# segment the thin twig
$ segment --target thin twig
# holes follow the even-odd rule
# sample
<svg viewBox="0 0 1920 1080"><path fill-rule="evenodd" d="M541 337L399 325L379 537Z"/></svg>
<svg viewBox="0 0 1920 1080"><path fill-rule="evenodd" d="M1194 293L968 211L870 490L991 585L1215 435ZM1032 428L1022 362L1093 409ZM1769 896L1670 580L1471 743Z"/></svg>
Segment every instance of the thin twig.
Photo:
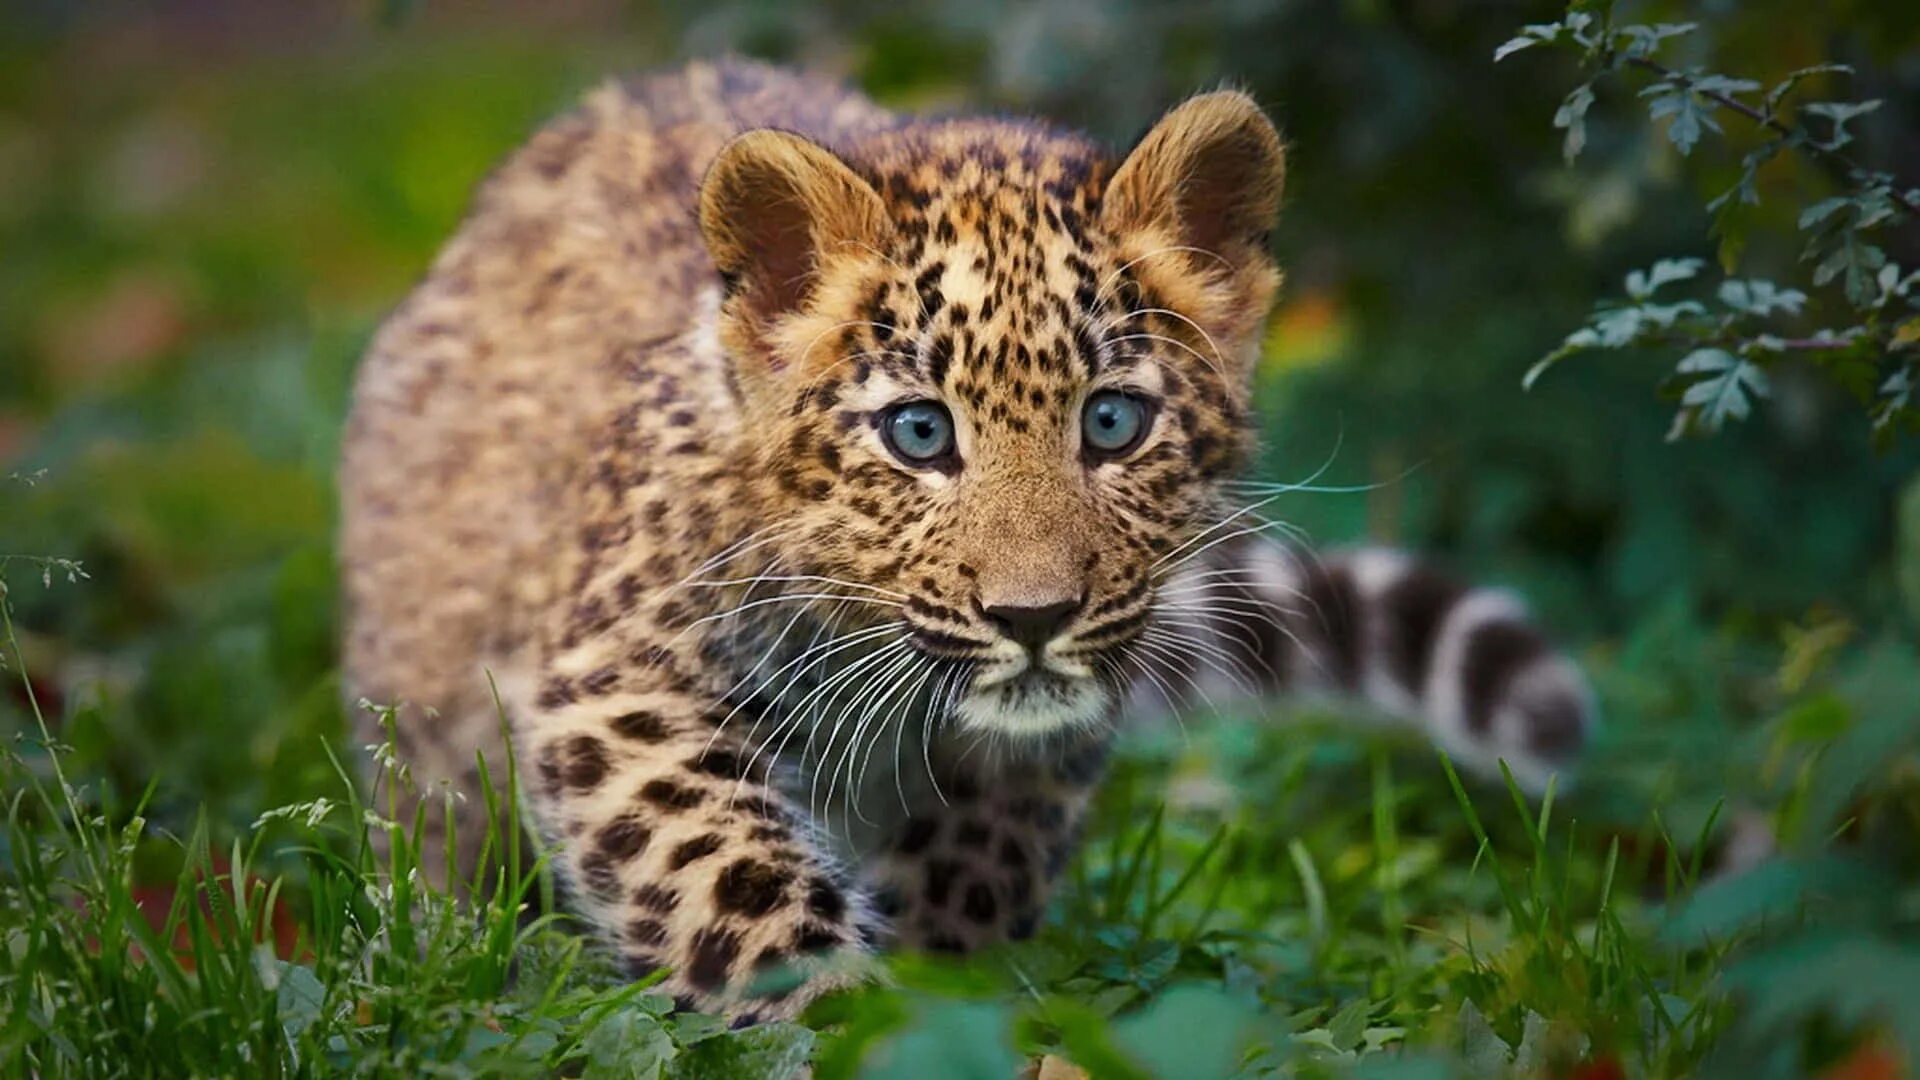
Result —
<svg viewBox="0 0 1920 1080"><path fill-rule="evenodd" d="M1802 133L1769 112L1764 112L1721 91L1700 89L1693 77L1653 60L1642 57L1628 57L1627 63L1683 86L1687 91L1708 99L1786 138L1791 138ZM1825 147L1808 139L1801 144L1816 154L1846 168L1850 172L1863 172L1863 167L1850 156L1838 150ZM1890 196L1910 213L1920 218L1920 199L1894 184L1888 184Z"/></svg>

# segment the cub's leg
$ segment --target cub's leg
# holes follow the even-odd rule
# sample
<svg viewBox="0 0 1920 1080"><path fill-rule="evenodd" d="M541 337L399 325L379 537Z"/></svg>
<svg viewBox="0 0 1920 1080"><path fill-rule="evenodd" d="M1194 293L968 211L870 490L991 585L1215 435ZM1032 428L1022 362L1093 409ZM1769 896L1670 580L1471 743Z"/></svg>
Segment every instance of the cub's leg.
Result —
<svg viewBox="0 0 1920 1080"><path fill-rule="evenodd" d="M532 802L537 825L555 839L559 874L571 891L571 907L604 932L636 978L663 966L673 969L665 986L687 1008L731 1014L744 1021L792 1015L820 993L849 981L879 929L865 897L810 833L803 812L749 765L736 742L717 738L703 699L671 691L610 693L580 701L554 702L551 689L516 737L536 770Z"/></svg>
<svg viewBox="0 0 1920 1080"><path fill-rule="evenodd" d="M1317 555L1259 537L1218 545L1192 566L1182 566L1162 585L1156 619L1163 642L1146 649L1174 669L1159 680L1175 690L1197 688L1211 696L1249 685L1256 690L1356 696L1391 714L1421 724L1448 754L1485 773L1505 761L1521 783L1537 791L1552 773L1569 768L1595 725L1595 710L1587 684L1576 666L1552 646L1516 597L1504 591L1467 587L1399 552L1372 547ZM1136 691L1136 699L1150 703L1159 693Z"/></svg>
<svg viewBox="0 0 1920 1080"><path fill-rule="evenodd" d="M1084 812L1104 769L1107 744L1104 735L1040 754L1034 760L977 769L956 769L940 782L941 797L904 820L883 851L869 861L877 909L892 919L899 943L909 948L962 952L1007 940L1028 938L1037 928L1054 881L1072 857Z"/></svg>

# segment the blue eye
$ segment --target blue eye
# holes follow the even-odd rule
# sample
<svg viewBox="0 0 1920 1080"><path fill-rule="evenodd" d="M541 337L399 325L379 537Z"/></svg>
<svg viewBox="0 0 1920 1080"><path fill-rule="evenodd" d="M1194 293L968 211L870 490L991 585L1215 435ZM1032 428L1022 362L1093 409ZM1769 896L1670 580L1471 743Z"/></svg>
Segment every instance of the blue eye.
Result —
<svg viewBox="0 0 1920 1080"><path fill-rule="evenodd" d="M1150 427L1151 409L1147 400L1121 392L1108 390L1093 394L1084 408L1082 418L1083 438L1087 447L1099 455L1116 456L1127 453L1138 446Z"/></svg>
<svg viewBox="0 0 1920 1080"><path fill-rule="evenodd" d="M955 449L954 428L951 416L943 406L930 401L918 401L897 406L882 419L881 429L884 440L892 452L904 462L914 465L926 465L951 456Z"/></svg>

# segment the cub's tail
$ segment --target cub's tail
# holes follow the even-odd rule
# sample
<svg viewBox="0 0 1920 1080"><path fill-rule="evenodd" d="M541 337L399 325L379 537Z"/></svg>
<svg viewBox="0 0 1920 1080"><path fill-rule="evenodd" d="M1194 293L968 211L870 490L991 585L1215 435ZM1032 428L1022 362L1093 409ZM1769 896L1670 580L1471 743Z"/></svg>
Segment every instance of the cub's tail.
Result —
<svg viewBox="0 0 1920 1080"><path fill-rule="evenodd" d="M1568 771L1596 726L1596 708L1584 675L1533 622L1519 598L1503 590L1465 586L1400 551L1368 547L1317 555L1260 536L1215 545L1168 576L1160 585L1153 624L1141 639L1140 662L1154 664L1135 684L1133 700L1150 708L1164 698L1178 708L1189 695L1214 701L1248 692L1355 696L1388 713L1421 724L1450 756L1481 772L1494 772L1504 760L1522 785L1538 791L1552 773Z"/></svg>

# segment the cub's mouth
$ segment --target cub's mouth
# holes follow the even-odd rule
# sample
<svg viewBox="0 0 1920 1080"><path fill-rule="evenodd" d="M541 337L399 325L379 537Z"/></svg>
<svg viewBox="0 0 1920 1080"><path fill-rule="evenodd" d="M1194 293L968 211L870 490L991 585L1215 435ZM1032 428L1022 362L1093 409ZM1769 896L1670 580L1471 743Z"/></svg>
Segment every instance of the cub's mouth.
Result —
<svg viewBox="0 0 1920 1080"><path fill-rule="evenodd" d="M958 704L954 715L964 729L1021 736L1038 736L1095 725L1105 719L1113 699L1112 691L1091 674L1067 674L1053 668L1030 665L1007 673L995 672L974 681Z"/></svg>
<svg viewBox="0 0 1920 1080"><path fill-rule="evenodd" d="M1095 642L1063 625L1044 635L1003 633L987 640L919 625L913 627L914 643L923 653L968 664L967 675L950 711L955 723L965 731L1021 737L1039 737L1096 726L1106 721L1119 695L1108 679L1101 677L1099 658L1128 637L1108 626L1098 627Z"/></svg>

